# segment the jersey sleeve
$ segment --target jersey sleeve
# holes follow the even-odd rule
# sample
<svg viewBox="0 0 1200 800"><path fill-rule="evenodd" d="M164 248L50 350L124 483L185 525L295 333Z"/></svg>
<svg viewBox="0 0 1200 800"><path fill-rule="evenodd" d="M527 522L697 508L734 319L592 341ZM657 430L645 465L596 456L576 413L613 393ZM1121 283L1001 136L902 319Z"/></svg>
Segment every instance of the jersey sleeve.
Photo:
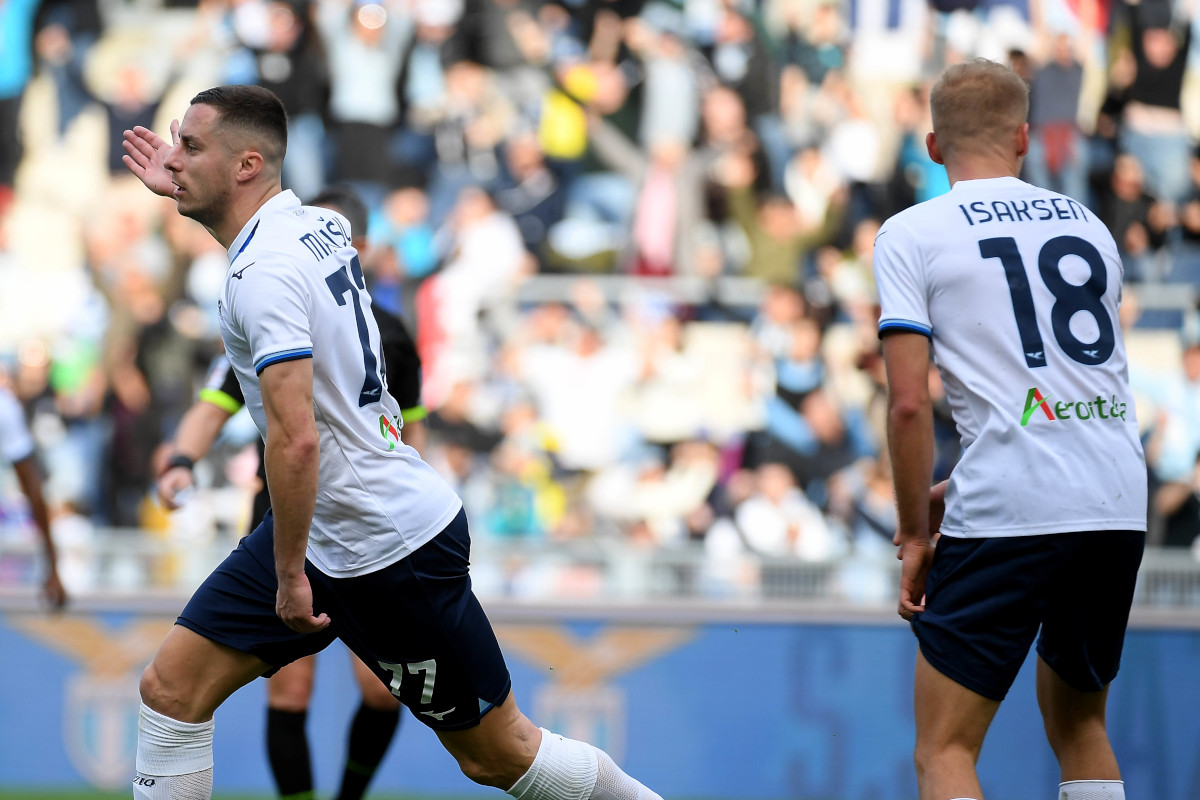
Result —
<svg viewBox="0 0 1200 800"><path fill-rule="evenodd" d="M6 391L0 391L0 457L12 465L27 458L34 453L34 442L26 423L23 410L16 398Z"/></svg>
<svg viewBox="0 0 1200 800"><path fill-rule="evenodd" d="M199 392L198 399L215 405L232 415L238 411L244 404L244 398L241 388L231 364L225 356L219 356L211 367L204 386Z"/></svg>
<svg viewBox="0 0 1200 800"><path fill-rule="evenodd" d="M880 230L875 242L874 269L881 308L879 335L900 330L931 336L932 326L929 317L926 275L920 245L915 236L907 227L888 222Z"/></svg>
<svg viewBox="0 0 1200 800"><path fill-rule="evenodd" d="M372 311L377 323L380 333L389 391L401 408L402 418L409 422L418 421L428 415L421 402L421 363L411 335L400 318L372 304Z"/></svg>
<svg viewBox="0 0 1200 800"><path fill-rule="evenodd" d="M234 318L250 348L256 375L268 366L285 361L313 357L313 348L311 334L312 297L297 267L283 260L273 261L261 260L241 268L241 277L231 277L234 283L232 295Z"/></svg>

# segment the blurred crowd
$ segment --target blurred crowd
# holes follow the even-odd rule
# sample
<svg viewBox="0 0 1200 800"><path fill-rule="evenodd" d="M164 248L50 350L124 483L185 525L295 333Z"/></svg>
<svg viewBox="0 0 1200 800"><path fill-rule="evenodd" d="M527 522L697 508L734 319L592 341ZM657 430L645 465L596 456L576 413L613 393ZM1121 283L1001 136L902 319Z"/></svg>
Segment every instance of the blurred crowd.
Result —
<svg viewBox="0 0 1200 800"><path fill-rule="evenodd" d="M422 357L431 439L428 457L465 498L477 541L602 539L648 548L694 547L710 556L715 587L757 580L741 556L785 557L820 563L847 555L890 558L893 513L871 259L875 231L889 215L949 189L944 170L925 156L929 88L945 65L978 55L1009 63L1031 83L1031 148L1024 177L1082 200L1109 224L1126 265L1126 323L1151 468L1153 541L1187 547L1200 535L1200 334L1191 300L1200 283L1200 17L1194 0L556 0L0 0L0 370L33 420L62 536L84 538L90 526L117 526L164 537L240 532L245 496L256 488L249 425L235 422L201 470L198 497L172 518L158 507L151 488L174 430L219 346L215 304L227 263L223 250L199 227L144 190L121 165L121 131L138 123L165 133L195 91L220 83L259 83L277 92L291 115L284 184L306 199L331 183L352 185L371 208L366 268L373 300L408 320ZM958 440L934 372L939 479L955 464ZM0 497L0 530L20 529L23 514L10 486Z"/></svg>

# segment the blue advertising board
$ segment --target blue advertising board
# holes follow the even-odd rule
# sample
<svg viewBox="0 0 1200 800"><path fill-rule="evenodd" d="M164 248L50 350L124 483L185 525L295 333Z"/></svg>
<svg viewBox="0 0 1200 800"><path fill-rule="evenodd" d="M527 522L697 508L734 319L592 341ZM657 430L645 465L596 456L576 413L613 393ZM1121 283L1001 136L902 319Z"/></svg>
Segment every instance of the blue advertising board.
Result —
<svg viewBox="0 0 1200 800"><path fill-rule="evenodd" d="M908 800L917 796L911 758L913 736L912 683L915 641L899 620L814 622L722 615L720 621L643 614L635 618L594 612L495 616L520 706L538 724L603 746L627 770L667 798L811 798L815 800ZM144 613L77 612L59 616L0 610L0 787L124 789L129 783L135 746L138 677L172 622L172 617ZM1123 669L1110 694L1109 729L1132 797L1200 798L1200 631L1138 628L1129 632ZM980 761L981 780L990 800L1017 800L1052 796L1059 778L1053 757L1044 740L1033 694L1033 662L1030 658L993 726ZM215 791L272 793L264 746L265 683L258 681L235 694L217 713ZM336 643L319 658L309 729L319 794L331 794L340 776L346 729L359 701L345 649ZM408 714L376 780L375 789L393 793L497 796L468 782L425 726Z"/></svg>

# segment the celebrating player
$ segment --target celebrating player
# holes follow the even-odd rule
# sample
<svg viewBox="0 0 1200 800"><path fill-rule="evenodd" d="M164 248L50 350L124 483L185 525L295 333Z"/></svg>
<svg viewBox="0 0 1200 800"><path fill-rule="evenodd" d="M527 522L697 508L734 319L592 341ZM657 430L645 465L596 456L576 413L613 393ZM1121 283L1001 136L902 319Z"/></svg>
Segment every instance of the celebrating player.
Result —
<svg viewBox="0 0 1200 800"><path fill-rule="evenodd" d="M1146 469L1127 378L1126 354L1117 318L1123 271L1112 236L1094 214L1072 199L1027 184L1016 178L1028 146L1028 89L1015 72L992 62L978 60L949 68L931 92L933 131L926 140L930 157L946 167L952 191L891 217L877 235L874 263L882 310L879 326L888 378L888 434L898 510L897 546L903 563L899 609L920 642L915 676L916 766L921 800L982 797L975 766L988 728L1038 633L1037 692L1048 738L1061 766L1061 800L1125 797L1105 725L1106 689L1117 673L1146 527ZM926 374L932 349L962 441L963 456L946 483L930 489L934 445ZM940 532L935 551L930 534Z"/></svg>
<svg viewBox="0 0 1200 800"><path fill-rule="evenodd" d="M297 798L312 797L313 785L310 750L306 733L307 712L313 687L316 655L292 662L275 673L267 683L268 707L266 733L268 758L280 797ZM238 381L227 359L222 356L214 365L196 403L186 413L176 433L171 456L157 483L159 498L167 508L178 509L180 492L193 486L192 464L208 453L226 421L245 404ZM359 800L365 793L399 725L399 702L361 660L351 654L353 672L363 698L354 716L348 736L346 762L336 800ZM420 400L420 364L413 340L401 320L376 305L370 306L379 329L388 391L402 408L401 439L421 454L425 435L425 410ZM352 246L362 255L367 247L368 210L351 188L335 186L323 191L308 204L340 212L349 221ZM271 503L265 477L263 444L259 438L259 477L263 484L254 499L249 529L250 533L262 522Z"/></svg>
<svg viewBox="0 0 1200 800"><path fill-rule="evenodd" d="M384 388L379 354L379 334L344 217L323 209L304 206L279 184L288 122L279 98L259 86L221 86L199 93L172 132L173 145L141 126L125 133L126 164L153 192L176 199L179 212L204 224L229 253L230 265L219 307L224 345L252 417L264 439L272 511L196 591L142 677L135 800L206 800L212 796L212 713L236 688L341 638L416 716L434 731L467 776L522 800L608 798L660 800L593 746L536 728L520 711L512 694L510 677L492 628L471 590L468 568L470 538L460 498L399 438L400 408Z"/></svg>

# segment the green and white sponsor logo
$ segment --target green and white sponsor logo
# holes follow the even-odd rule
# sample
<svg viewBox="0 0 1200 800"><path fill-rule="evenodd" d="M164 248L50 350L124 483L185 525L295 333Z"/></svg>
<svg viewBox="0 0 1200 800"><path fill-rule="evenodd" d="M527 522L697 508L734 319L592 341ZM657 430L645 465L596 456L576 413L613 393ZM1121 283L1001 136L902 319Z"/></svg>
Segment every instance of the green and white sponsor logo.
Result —
<svg viewBox="0 0 1200 800"><path fill-rule="evenodd" d="M1039 411L1050 421L1066 421L1073 420L1086 421L1125 420L1127 404L1114 395L1107 398L1099 395L1092 399L1075 401L1051 400L1055 397L1053 393L1043 395L1037 387L1029 388L1021 419L1021 426L1026 427Z"/></svg>

